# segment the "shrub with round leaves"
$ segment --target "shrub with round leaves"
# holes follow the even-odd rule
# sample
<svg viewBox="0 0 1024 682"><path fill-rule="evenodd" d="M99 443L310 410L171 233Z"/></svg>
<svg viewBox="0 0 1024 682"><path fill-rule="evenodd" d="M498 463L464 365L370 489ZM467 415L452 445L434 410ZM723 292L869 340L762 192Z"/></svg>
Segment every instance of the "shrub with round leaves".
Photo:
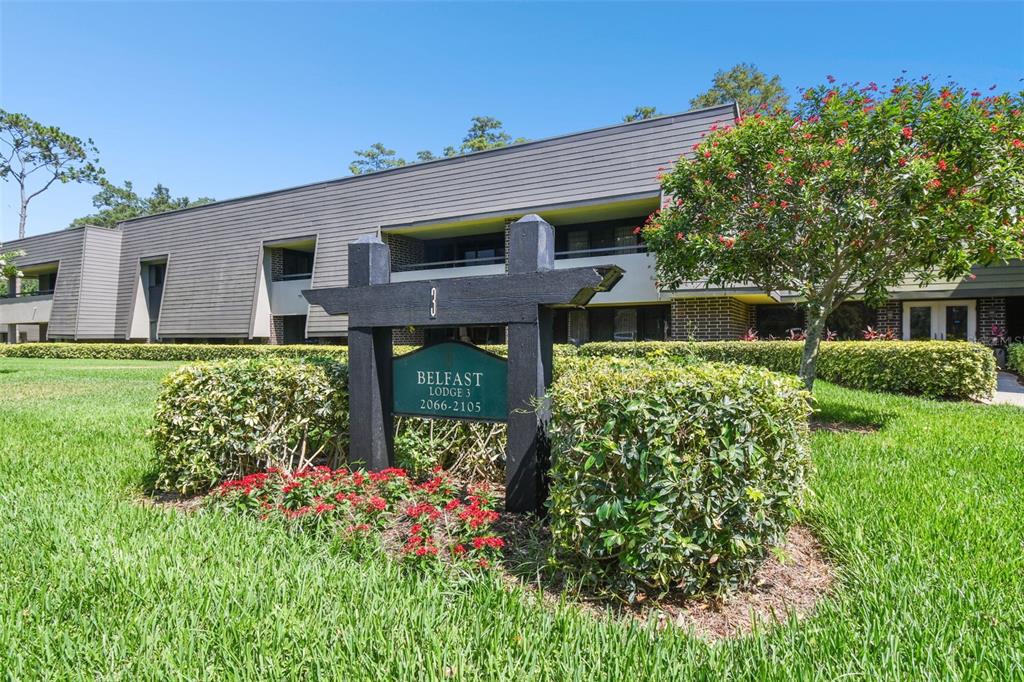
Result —
<svg viewBox="0 0 1024 682"><path fill-rule="evenodd" d="M1010 345L1008 349L1009 367L1019 372L1024 373L1024 343L1016 343Z"/></svg>
<svg viewBox="0 0 1024 682"><path fill-rule="evenodd" d="M203 491L224 480L271 468L292 471L305 467L318 458L344 457L348 427L347 366L329 358L286 359L285 358L234 359L183 366L164 379L152 430L158 472L157 487L187 493Z"/></svg>
<svg viewBox="0 0 1024 682"><path fill-rule="evenodd" d="M780 542L801 508L809 462L808 434L809 398L796 379L758 368L708 363L683 366L672 363L617 359L565 361L572 366L563 370L552 388L552 471L548 504L554 562L593 587L633 599L642 591L678 589L686 593L723 593L744 583L762 562L770 548Z"/></svg>
<svg viewBox="0 0 1024 682"><path fill-rule="evenodd" d="M954 341L836 341L822 344L818 359L818 377L842 386L865 390L962 400L990 397L996 386L996 364L992 350L980 344ZM797 374L804 343L796 341L718 342L677 342L599 343L583 345L578 352L583 356L613 356L647 358L670 358L692 361L697 359L754 365L785 373Z"/></svg>

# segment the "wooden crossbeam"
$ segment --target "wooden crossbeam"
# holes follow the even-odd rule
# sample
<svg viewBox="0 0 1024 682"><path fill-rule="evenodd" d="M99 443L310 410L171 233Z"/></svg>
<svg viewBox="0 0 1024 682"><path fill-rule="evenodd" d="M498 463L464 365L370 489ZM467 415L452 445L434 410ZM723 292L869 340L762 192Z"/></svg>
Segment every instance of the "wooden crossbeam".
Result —
<svg viewBox="0 0 1024 682"><path fill-rule="evenodd" d="M597 292L609 290L623 275L622 269L613 265L607 265L515 274L455 278L304 290L303 294L310 303L321 306L329 315L348 314L350 327L457 326L462 325L536 322L539 305L585 305Z"/></svg>

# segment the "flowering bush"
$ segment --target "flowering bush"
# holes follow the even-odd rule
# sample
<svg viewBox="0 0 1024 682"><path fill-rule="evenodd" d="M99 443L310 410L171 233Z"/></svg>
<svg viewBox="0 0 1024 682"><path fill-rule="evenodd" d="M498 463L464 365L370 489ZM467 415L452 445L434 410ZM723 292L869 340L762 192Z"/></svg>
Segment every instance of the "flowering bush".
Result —
<svg viewBox="0 0 1024 682"><path fill-rule="evenodd" d="M925 284L938 277L954 280L970 276L972 266L1022 257L1024 245L1020 207L1024 205L1024 93L980 93L949 84L936 87L927 76L911 81L899 77L892 85L829 82L806 90L796 111L776 110L745 113L731 125L713 128L663 179L663 189L672 199L641 229L645 241L656 254L659 279L669 285L698 279L723 288L747 281L766 291L796 291L806 302L807 336L799 372L809 389L813 382L820 339L829 313L856 294L875 306L886 299L888 290L908 279Z"/></svg>
<svg viewBox="0 0 1024 682"><path fill-rule="evenodd" d="M405 563L422 567L444 562L466 568L490 568L499 560L505 541L493 533L493 525L501 517L494 509L497 497L487 485L471 486L464 497L446 471L436 470L428 480L417 483L401 467L374 472L316 466L290 473L274 469L227 481L214 488L207 500L209 508L253 517L266 522L279 523L296 532L311 533L326 537L336 535L362 548L384 546L383 538L389 535L401 537L401 545L392 548Z"/></svg>

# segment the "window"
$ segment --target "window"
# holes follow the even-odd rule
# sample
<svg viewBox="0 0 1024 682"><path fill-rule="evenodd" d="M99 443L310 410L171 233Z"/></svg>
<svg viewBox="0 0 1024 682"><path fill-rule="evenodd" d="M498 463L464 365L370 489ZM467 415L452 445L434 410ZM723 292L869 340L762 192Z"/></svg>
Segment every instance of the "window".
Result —
<svg viewBox="0 0 1024 682"><path fill-rule="evenodd" d="M617 341L632 341L637 340L637 309L633 308L621 308L615 310L613 339Z"/></svg>
<svg viewBox="0 0 1024 682"><path fill-rule="evenodd" d="M583 309L556 309L555 320L555 343L570 343L577 344L604 341L666 341L670 315L670 305L655 305L620 307L595 307Z"/></svg>
<svg viewBox="0 0 1024 682"><path fill-rule="evenodd" d="M49 294L54 293L57 273L53 272L54 273L47 273L39 275L38 280L38 294Z"/></svg>
<svg viewBox="0 0 1024 682"><path fill-rule="evenodd" d="M640 251L641 239L635 232L636 227L643 224L646 217L637 217L560 227L556 227L556 257L565 258L587 257L589 251L604 250L603 253L629 253Z"/></svg>
<svg viewBox="0 0 1024 682"><path fill-rule="evenodd" d="M931 306L912 306L910 309L909 340L927 340L932 338L932 325L931 318L932 310Z"/></svg>
<svg viewBox="0 0 1024 682"><path fill-rule="evenodd" d="M1024 343L1024 297L1011 297L1006 299L1006 336L1011 339L1011 342Z"/></svg>
<svg viewBox="0 0 1024 682"><path fill-rule="evenodd" d="M285 279L298 279L310 277L313 269L314 253L307 251L302 251L290 249L281 249L283 262L283 267L282 274Z"/></svg>
<svg viewBox="0 0 1024 682"><path fill-rule="evenodd" d="M803 306L794 304L770 304L766 305L757 305L756 310L756 323L759 336L765 339L772 337L777 338L788 338L791 329L803 330L805 324Z"/></svg>

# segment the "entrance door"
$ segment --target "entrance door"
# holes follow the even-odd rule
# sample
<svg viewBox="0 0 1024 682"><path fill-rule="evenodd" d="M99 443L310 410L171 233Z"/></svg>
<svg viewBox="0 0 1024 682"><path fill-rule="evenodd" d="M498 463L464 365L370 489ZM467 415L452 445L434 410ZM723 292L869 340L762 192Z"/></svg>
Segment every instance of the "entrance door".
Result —
<svg viewBox="0 0 1024 682"><path fill-rule="evenodd" d="M976 300L951 300L942 301L905 302L903 312L903 340L973 340L977 338L976 321Z"/></svg>

